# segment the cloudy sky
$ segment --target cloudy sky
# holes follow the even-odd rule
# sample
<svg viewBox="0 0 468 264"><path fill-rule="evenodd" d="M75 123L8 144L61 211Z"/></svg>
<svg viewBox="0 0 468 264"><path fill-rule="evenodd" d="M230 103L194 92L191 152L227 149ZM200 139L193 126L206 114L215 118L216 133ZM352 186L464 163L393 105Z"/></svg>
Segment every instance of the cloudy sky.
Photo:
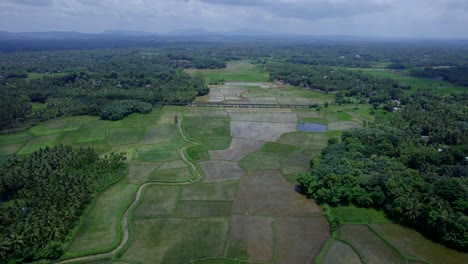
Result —
<svg viewBox="0 0 468 264"><path fill-rule="evenodd" d="M162 33L194 28L212 31L228 31L240 29L260 30L280 33L316 35L343 35L451 38L468 38L468 0L0 0L0 30L17 32L26 31L64 31L101 32L107 30L125 30L155 32Z"/></svg>

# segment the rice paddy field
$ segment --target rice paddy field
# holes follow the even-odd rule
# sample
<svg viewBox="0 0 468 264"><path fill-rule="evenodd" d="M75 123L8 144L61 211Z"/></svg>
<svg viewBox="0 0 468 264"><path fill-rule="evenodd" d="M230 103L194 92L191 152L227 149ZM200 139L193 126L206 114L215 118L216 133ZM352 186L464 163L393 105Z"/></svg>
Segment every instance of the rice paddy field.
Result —
<svg viewBox="0 0 468 264"><path fill-rule="evenodd" d="M125 178L102 192L88 209L67 245L63 263L121 264L126 263L178 263L225 264L252 263L386 263L402 263L416 261L420 263L467 263L467 255L447 249L431 242L414 231L389 222L381 211L352 207L331 208L327 213L341 218L343 223L338 236L331 239L329 227L321 207L297 192L295 175L308 169L310 158L320 154L330 138L339 136L344 130L360 126L373 118L367 105L330 106L326 108L302 110L280 109L201 108L169 107L155 109L149 114L133 114L120 121L104 121L92 116L63 117L45 122L21 133L0 135L0 160L5 160L14 155L28 154L42 147L64 144L95 147L102 155L112 152L126 152L129 168ZM210 78L221 78L232 82L212 87L213 94L196 99L202 101L245 101L287 103L322 103L331 100L333 96L312 91L265 82L268 77L245 61L229 64L227 69L196 72ZM327 125L327 131L318 133L297 131L297 125L306 121Z"/></svg>

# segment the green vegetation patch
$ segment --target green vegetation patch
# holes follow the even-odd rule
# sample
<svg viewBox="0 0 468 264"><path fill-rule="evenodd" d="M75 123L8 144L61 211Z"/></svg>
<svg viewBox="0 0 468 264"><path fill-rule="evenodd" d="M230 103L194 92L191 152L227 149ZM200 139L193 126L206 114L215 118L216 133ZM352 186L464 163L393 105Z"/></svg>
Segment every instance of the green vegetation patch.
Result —
<svg viewBox="0 0 468 264"><path fill-rule="evenodd" d="M51 147L55 146L60 136L60 133L56 133L58 134L53 134L37 137L27 142L16 154L21 155L28 154L45 147Z"/></svg>
<svg viewBox="0 0 468 264"><path fill-rule="evenodd" d="M174 186L159 186L152 185L145 187L141 201L136 209L133 214L134 216L141 217L146 217L167 216L172 215L176 207L178 198L179 197L180 187Z"/></svg>
<svg viewBox="0 0 468 264"><path fill-rule="evenodd" d="M23 143L33 138L31 135L25 132L20 132L22 133L8 134L1 134L0 137L0 145L7 145L12 144Z"/></svg>
<svg viewBox="0 0 468 264"><path fill-rule="evenodd" d="M44 77L63 77L68 75L69 74L64 72L62 73L28 73L27 75L27 79L40 79Z"/></svg>
<svg viewBox="0 0 468 264"><path fill-rule="evenodd" d="M461 93L466 92L466 88L462 86L455 85L443 80L426 78L414 77L409 75L409 71L403 70L373 69L368 70L364 70L365 73L376 77L385 78L390 78L397 81L402 84L408 85L412 86L409 92L414 92L418 89L430 89L434 90L437 94L444 95L448 95L452 93ZM350 67L345 69L351 69Z"/></svg>
<svg viewBox="0 0 468 264"><path fill-rule="evenodd" d="M233 202L231 201L188 201L182 200L178 202L176 211L175 212L175 216L182 217L226 217L231 214Z"/></svg>
<svg viewBox="0 0 468 264"><path fill-rule="evenodd" d="M110 128L127 127L138 127L144 125L144 119L145 115L140 113L132 113L122 119L118 120L114 120L110 122L109 126Z"/></svg>
<svg viewBox="0 0 468 264"><path fill-rule="evenodd" d="M199 146L195 146L187 148L187 153L189 157L198 162L210 160L210 156L207 149L203 146L197 145Z"/></svg>
<svg viewBox="0 0 468 264"><path fill-rule="evenodd" d="M96 128L94 129L87 129L83 130L77 141L78 143L85 142L101 141L106 140L107 136L107 130L102 128Z"/></svg>
<svg viewBox="0 0 468 264"><path fill-rule="evenodd" d="M102 153L100 154L107 152L111 150L111 146L110 148L107 144L107 141L93 141L89 142L75 143L74 146L86 148L92 148L98 153Z"/></svg>
<svg viewBox="0 0 468 264"><path fill-rule="evenodd" d="M136 154L136 159L140 161L168 161L177 160L180 158L178 152L178 151L187 144L181 138L176 138L167 143L163 143L155 145L145 145L139 148Z"/></svg>
<svg viewBox="0 0 468 264"><path fill-rule="evenodd" d="M337 111L337 119L340 121L351 121L352 117L351 115L346 112L341 111Z"/></svg>
<svg viewBox="0 0 468 264"><path fill-rule="evenodd" d="M33 127L29 130L32 135L38 136L57 133L63 131L67 122L67 118L65 117L59 117L61 118L56 118L48 121L39 125L37 125Z"/></svg>
<svg viewBox="0 0 468 264"><path fill-rule="evenodd" d="M295 167L302 168L302 171L306 170L309 166L311 158L321 153L319 151L315 149L302 149L293 153L287 158L281 161L282 166L285 167Z"/></svg>
<svg viewBox="0 0 468 264"><path fill-rule="evenodd" d="M79 130L74 130L70 131L67 131L62 133L59 139L60 144L69 145L71 145L75 143L78 139L81 133L81 131Z"/></svg>
<svg viewBox="0 0 468 264"><path fill-rule="evenodd" d="M127 175L127 179L132 183L142 183L148 181L148 179L151 173L163 164L162 162L142 162L134 161L129 164L129 171Z"/></svg>
<svg viewBox="0 0 468 264"><path fill-rule="evenodd" d="M248 171L268 170L281 168L281 161L290 155L299 148L294 146L289 145L269 142L262 147L258 150L250 154L241 160L239 164L242 168Z"/></svg>
<svg viewBox="0 0 468 264"><path fill-rule="evenodd" d="M89 214L79 228L67 252L73 252L83 254L87 252L97 253L109 250L115 246L120 240L121 232L121 219L126 209L133 200L137 186L122 182L110 187L100 194L93 206Z"/></svg>
<svg viewBox="0 0 468 264"><path fill-rule="evenodd" d="M343 222L352 223L367 223L384 222L382 223L390 222L385 215L383 211L370 208L361 208L351 205L350 206L330 207L330 214L334 217L339 217Z"/></svg>
<svg viewBox="0 0 468 264"><path fill-rule="evenodd" d="M193 139L198 141L204 145L208 150L217 150L230 148L229 147L231 143L230 130L230 119L228 118L215 117L211 118L201 117L185 117L183 120L183 125L188 136Z"/></svg>
<svg viewBox="0 0 468 264"><path fill-rule="evenodd" d="M176 219L136 219L133 223L134 238L133 242L127 250L123 253L122 260L132 262L136 260L143 264L164 263L162 264L185 263L194 260L210 257L223 256L225 241L227 238L229 223L228 218L200 219L174 218Z"/></svg>
<svg viewBox="0 0 468 264"><path fill-rule="evenodd" d="M143 129L141 128L111 128L113 129L109 129L108 142L109 145L114 146L123 145L136 144L140 138L142 133L143 133Z"/></svg>
<svg viewBox="0 0 468 264"><path fill-rule="evenodd" d="M236 195L238 183L237 179L232 181L227 181L212 183L197 183L186 186L182 189L181 198L183 200L234 200Z"/></svg>
<svg viewBox="0 0 468 264"><path fill-rule="evenodd" d="M209 70L202 70L190 71L193 75L198 76L204 77L207 83L219 81L232 81L255 82L267 82L269 77L268 73L262 73L259 68L253 65L249 62L245 60L240 61L236 61L228 62L226 68Z"/></svg>
<svg viewBox="0 0 468 264"><path fill-rule="evenodd" d="M126 145L124 146L120 146L112 147L109 151L102 154L102 155L106 155L108 156L112 154L113 153L121 153L124 155L126 163L132 161L136 152L137 145Z"/></svg>
<svg viewBox="0 0 468 264"><path fill-rule="evenodd" d="M22 147L24 143L19 143L15 144L5 145L0 145L0 162L8 160L11 157Z"/></svg>
<svg viewBox="0 0 468 264"><path fill-rule="evenodd" d="M193 263L200 264L237 264L238 262L237 260L233 260L224 258L208 258L210 259L205 259L193 261Z"/></svg>
<svg viewBox="0 0 468 264"><path fill-rule="evenodd" d="M321 149L327 146L327 142L330 137L331 132L326 132L328 133L308 133L307 138L304 143L303 147L305 148L318 149L322 150Z"/></svg>
<svg viewBox="0 0 468 264"><path fill-rule="evenodd" d="M194 178L189 167L188 166L184 167L176 168L164 170L157 170L151 173L149 180L153 181L164 182L175 182L173 183L182 182L186 182Z"/></svg>
<svg viewBox="0 0 468 264"><path fill-rule="evenodd" d="M29 103L31 106L33 111L38 110L46 109L47 108L47 104L43 103L33 102L29 102Z"/></svg>
<svg viewBox="0 0 468 264"><path fill-rule="evenodd" d="M174 139L179 137L178 129L176 124L172 124L168 125L154 125L147 127L141 143L144 144L156 144L164 142L168 142Z"/></svg>
<svg viewBox="0 0 468 264"><path fill-rule="evenodd" d="M295 146L300 147L304 146L304 142L306 139L308 135L308 133L302 132L292 132L290 133L286 133L282 135L281 136L276 142L279 143L291 145Z"/></svg>

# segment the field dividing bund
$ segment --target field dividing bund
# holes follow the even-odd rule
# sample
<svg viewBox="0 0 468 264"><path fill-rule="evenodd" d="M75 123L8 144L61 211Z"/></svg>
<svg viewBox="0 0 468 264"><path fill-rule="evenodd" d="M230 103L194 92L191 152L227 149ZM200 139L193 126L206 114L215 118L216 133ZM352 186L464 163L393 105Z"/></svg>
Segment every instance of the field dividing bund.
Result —
<svg viewBox="0 0 468 264"><path fill-rule="evenodd" d="M196 165L186 157L185 152L187 147L196 145L198 143L187 138L182 127L182 116L180 113L176 119L177 123L178 132L182 140L190 144L189 146L181 146L178 152L182 161L162 164L153 164L154 168L165 168L168 170L177 168L183 164L187 164L192 170L194 178L191 178L185 181L178 181L176 185L170 183L146 181L140 185L136 191L129 191L127 197L135 192L134 198L131 204L117 201L114 205L122 207L119 209L103 205L115 202L115 198L106 199L106 197L103 193L96 202L87 219L92 222L86 222L82 224L68 250L63 263L82 261L112 257L126 247L130 237L129 232L129 222L130 214L134 214L137 217L150 217L168 215L174 214L181 191L178 186L202 180L202 175ZM123 198L121 190L112 191L119 186L125 187L137 186L122 182L106 190L116 197ZM159 192L142 192L151 185L162 186L166 187L166 194L163 189L159 189ZM116 218L102 212L102 208L106 208L112 213L125 211L122 216ZM137 140L142 140L143 129L139 129L140 133L136 135ZM141 163L136 163L136 170L141 172L142 168ZM124 134L122 131L130 132L126 130L119 129L117 132L121 138ZM161 198L165 199L166 203L159 204ZM108 225L108 219L113 221L114 225ZM114 235L115 237L106 237L102 234ZM173 188L177 188L178 192L172 192ZM146 196L145 200L141 201L141 196ZM149 178L151 177L151 173L147 171ZM135 170L128 174L135 174ZM194 207L189 205L188 210ZM97 230L88 230L97 227ZM93 216L97 219L92 221ZM112 231L117 229L117 233ZM99 245L99 240L103 243ZM94 208L100 208L98 211ZM100 233L98 230L104 230ZM95 235L91 238L89 235Z"/></svg>

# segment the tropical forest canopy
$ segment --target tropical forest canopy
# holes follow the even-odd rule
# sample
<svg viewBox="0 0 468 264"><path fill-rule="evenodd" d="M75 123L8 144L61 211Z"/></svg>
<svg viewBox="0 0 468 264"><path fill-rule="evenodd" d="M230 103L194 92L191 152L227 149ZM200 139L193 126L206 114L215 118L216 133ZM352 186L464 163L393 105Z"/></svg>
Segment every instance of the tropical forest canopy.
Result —
<svg viewBox="0 0 468 264"><path fill-rule="evenodd" d="M0 165L0 258L3 263L22 263L40 259L55 259L64 254L62 244L73 235L69 232L75 227L84 210L99 192L111 184L119 180L124 176L126 167L121 154L113 154L109 157L99 158L98 154L92 149L75 149L68 146L59 146L52 148L45 148L23 157L16 157Z"/></svg>
<svg viewBox="0 0 468 264"><path fill-rule="evenodd" d="M466 105L468 98L466 94L457 96L441 97L421 92L413 95L407 105L388 120L380 120L363 128L344 132L340 140L331 140L320 156L311 162L312 170L310 174L301 174L299 181L301 187L308 195L317 201L334 205L351 203L359 206L381 208L394 220L417 229L428 236L451 247L468 251L468 240L466 236L468 228L468 162L467 158L468 148L468 109Z"/></svg>

